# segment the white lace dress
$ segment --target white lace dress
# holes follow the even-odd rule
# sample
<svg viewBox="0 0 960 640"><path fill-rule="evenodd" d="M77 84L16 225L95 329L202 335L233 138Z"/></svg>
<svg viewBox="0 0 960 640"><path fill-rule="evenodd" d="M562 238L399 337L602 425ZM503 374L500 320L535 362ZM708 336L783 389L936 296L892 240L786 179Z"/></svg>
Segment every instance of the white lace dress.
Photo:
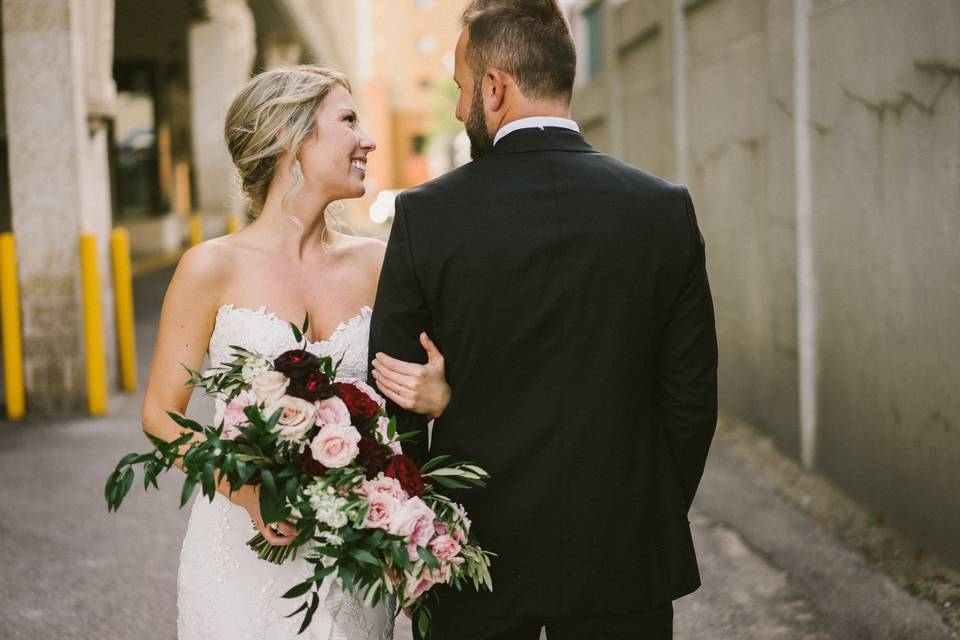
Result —
<svg viewBox="0 0 960 640"><path fill-rule="evenodd" d="M284 617L301 605L302 599L282 599L281 594L311 574L313 567L301 557L278 566L259 559L245 544L252 534L251 521L247 512L218 493L212 503L200 494L195 499L181 553L178 577L178 636L180 640L291 640L295 638L310 640L387 640L393 638L393 618L386 605L368 609L341 588L339 581L327 579L321 589L321 603L310 626L302 636L296 636L303 614L290 618ZM244 346L273 359L284 351L298 347L288 324L262 308L255 310L225 305L219 308L208 351L211 365L215 366L231 359L230 345ZM316 355L342 359L338 376L366 379L370 308L365 306L357 315L341 324L327 340L307 343L307 349Z"/></svg>

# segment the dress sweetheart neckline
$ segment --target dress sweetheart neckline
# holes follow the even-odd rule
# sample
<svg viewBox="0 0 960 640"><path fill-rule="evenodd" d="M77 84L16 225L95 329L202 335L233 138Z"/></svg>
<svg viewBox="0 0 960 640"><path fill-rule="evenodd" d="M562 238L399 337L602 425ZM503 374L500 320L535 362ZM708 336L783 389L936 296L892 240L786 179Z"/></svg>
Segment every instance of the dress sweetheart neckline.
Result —
<svg viewBox="0 0 960 640"><path fill-rule="evenodd" d="M266 304L255 309L251 307L239 306L229 303L225 303L218 308L217 315L217 320L219 320L221 314L227 311L244 312L278 322L288 328L291 323L281 318L274 312L267 312ZM326 344L332 342L355 321L369 316L372 312L372 308L368 305L363 305L357 313L343 321L339 323L328 337L320 340L312 340L304 336L304 338L308 344L317 345Z"/></svg>

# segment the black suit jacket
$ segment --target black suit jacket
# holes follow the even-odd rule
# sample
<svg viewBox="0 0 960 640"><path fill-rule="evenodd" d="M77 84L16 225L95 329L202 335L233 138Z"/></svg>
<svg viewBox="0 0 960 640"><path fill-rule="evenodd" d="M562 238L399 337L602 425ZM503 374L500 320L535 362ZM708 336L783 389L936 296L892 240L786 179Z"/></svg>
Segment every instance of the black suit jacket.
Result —
<svg viewBox="0 0 960 640"><path fill-rule="evenodd" d="M453 397L444 415L434 423L430 456L444 454L480 464L491 473L490 487L457 493L473 520L473 530L484 547L499 554L493 562L494 593L442 591L440 607L446 612L468 611L473 615L548 617L628 612L685 595L701 584L686 515L701 477L716 422L716 336L702 240L687 191L594 150L573 130L523 129L505 136L489 155L399 195L372 320L370 348L409 361L426 361L417 336L426 329L444 354ZM424 430L420 442L408 452L421 462L427 460L425 419L390 406L404 430Z"/></svg>

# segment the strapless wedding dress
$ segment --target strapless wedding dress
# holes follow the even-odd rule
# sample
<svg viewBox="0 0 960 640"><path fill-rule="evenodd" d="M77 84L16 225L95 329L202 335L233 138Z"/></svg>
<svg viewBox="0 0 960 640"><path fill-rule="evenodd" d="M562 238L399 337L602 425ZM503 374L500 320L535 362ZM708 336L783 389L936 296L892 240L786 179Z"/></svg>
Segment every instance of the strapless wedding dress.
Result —
<svg viewBox="0 0 960 640"><path fill-rule="evenodd" d="M259 559L245 544L253 534L248 512L217 493L212 503L200 494L195 499L181 553L178 577L178 636L180 640L292 640L299 637L308 640L388 640L393 638L394 620L386 604L371 609L342 589L338 580L326 579L321 590L321 604L304 635L297 636L303 613L291 618L284 617L300 606L302 599L282 599L281 594L313 573L313 566L300 557L279 566ZM256 310L224 305L218 311L208 350L211 367L231 360L231 345L242 346L260 353L271 360L288 349L298 348L288 323L262 308ZM337 376L366 379L370 308L365 306L357 315L342 323L327 340L307 343L306 348L316 355L342 359Z"/></svg>

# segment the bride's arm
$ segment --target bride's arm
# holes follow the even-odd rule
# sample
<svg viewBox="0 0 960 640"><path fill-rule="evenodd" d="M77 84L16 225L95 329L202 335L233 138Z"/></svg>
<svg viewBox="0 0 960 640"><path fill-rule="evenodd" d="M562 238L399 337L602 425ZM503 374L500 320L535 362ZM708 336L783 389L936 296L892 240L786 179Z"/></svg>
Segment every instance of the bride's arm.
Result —
<svg viewBox="0 0 960 640"><path fill-rule="evenodd" d="M211 243L204 243L188 250L181 259L165 295L160 318L157 340L141 414L143 432L169 442L182 435L183 430L166 414L168 410L184 415L193 390L184 385L188 378L184 366L196 370L201 367L215 320L219 299L228 270L223 254L224 249ZM297 529L289 523L281 523L280 528L288 535L278 536L260 518L258 496L254 487L246 486L231 494L227 482L222 480L216 489L233 502L246 509L265 538L273 544L287 544L293 541Z"/></svg>
<svg viewBox="0 0 960 640"><path fill-rule="evenodd" d="M399 360L383 353L377 353L374 358L372 374L380 391L387 397L402 408L434 419L440 417L450 402L451 390L446 380L443 356L425 332L420 334L420 342L427 354L427 363L422 365Z"/></svg>

